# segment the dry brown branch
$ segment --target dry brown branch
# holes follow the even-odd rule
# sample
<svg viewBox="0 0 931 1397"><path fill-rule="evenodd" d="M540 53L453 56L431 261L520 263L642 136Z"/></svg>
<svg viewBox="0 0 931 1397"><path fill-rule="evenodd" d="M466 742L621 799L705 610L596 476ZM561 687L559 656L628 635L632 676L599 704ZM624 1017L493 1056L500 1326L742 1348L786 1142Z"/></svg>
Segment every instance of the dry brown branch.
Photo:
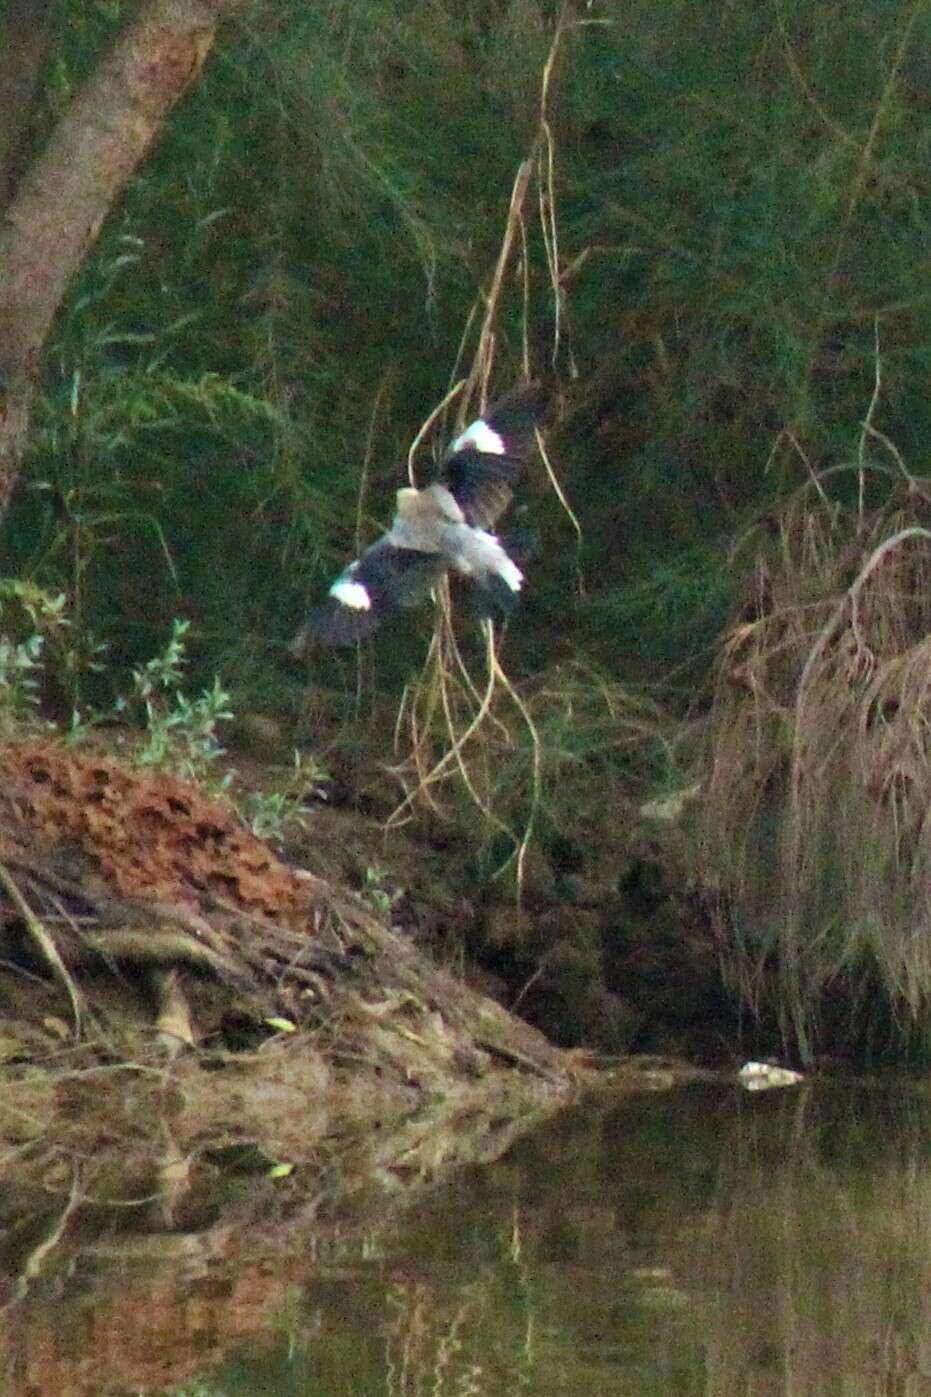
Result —
<svg viewBox="0 0 931 1397"><path fill-rule="evenodd" d="M506 273L511 259L514 241L523 218L524 207L533 173L533 160L529 158L521 163L514 179L507 218L497 261L485 302L485 315L480 329L471 372L468 378L469 390L466 397L471 397L471 390L480 386L479 402L484 406L488 377L494 357L494 336L493 327L498 310Z"/></svg>
<svg viewBox="0 0 931 1397"><path fill-rule="evenodd" d="M42 1274L47 1260L60 1245L65 1237L70 1219L82 1201L80 1187L80 1172L78 1166L73 1166L72 1180L68 1196L60 1213L45 1217L41 1235L32 1244L20 1264L18 1272L11 1286L9 1299L0 1307L0 1314L12 1308L24 1299L31 1283Z"/></svg>
<svg viewBox="0 0 931 1397"><path fill-rule="evenodd" d="M391 382L393 372L390 367L382 376L372 406L360 470L360 478L357 496L357 504L354 539L356 557L360 555L363 545L363 524L365 499L367 491L369 473L376 431L376 426L384 398Z"/></svg>
<svg viewBox="0 0 931 1397"><path fill-rule="evenodd" d="M530 803L525 825L521 833L516 852L516 869L518 900L522 891L526 856L531 842L540 805L542 790L542 748L538 731L528 707L516 690L500 664L496 649L491 624L486 622L488 632L489 670L499 682L520 714L531 740L532 757Z"/></svg>
<svg viewBox="0 0 931 1397"><path fill-rule="evenodd" d="M155 1026L160 1039L169 1049L176 1049L183 1044L193 1047L195 1040L190 1008L177 969L157 969L150 972L150 983L156 999L156 1015Z"/></svg>
<svg viewBox="0 0 931 1397"><path fill-rule="evenodd" d="M105 960L126 962L140 966L167 966L184 965L213 973L218 979L232 983L242 983L246 978L241 968L229 957L222 956L207 946L199 943L182 930L171 931L133 926L126 926L100 931L84 930L80 943L89 952Z"/></svg>
<svg viewBox="0 0 931 1397"><path fill-rule="evenodd" d="M407 463L408 477L411 485L416 487L416 480L414 470L414 461L422 443L432 430L437 421L441 419L446 410L462 391L466 384L466 380L458 380L449 390L442 400L435 407L424 421L414 438L409 449Z"/></svg>
<svg viewBox="0 0 931 1397"><path fill-rule="evenodd" d="M76 1038L80 1037L82 1013L82 1000L79 990L63 961L54 940L28 903L5 864L0 861L0 882L17 912L21 917L27 933L38 950L40 958L65 988L72 1008Z"/></svg>
<svg viewBox="0 0 931 1397"><path fill-rule="evenodd" d="M550 94L557 60L561 50L566 21L570 11L569 5L564 5L556 25L541 81L538 150L538 195L540 222L553 299L554 322L552 360L554 368L558 364L565 293L560 272L559 243L556 209L555 144L549 117Z"/></svg>

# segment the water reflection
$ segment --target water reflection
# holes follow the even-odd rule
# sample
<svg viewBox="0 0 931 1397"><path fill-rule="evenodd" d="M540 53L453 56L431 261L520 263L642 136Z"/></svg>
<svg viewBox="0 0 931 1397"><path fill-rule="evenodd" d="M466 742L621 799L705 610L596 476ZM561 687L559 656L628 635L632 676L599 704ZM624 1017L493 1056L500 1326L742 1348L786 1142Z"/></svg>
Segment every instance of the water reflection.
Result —
<svg viewBox="0 0 931 1397"><path fill-rule="evenodd" d="M751 1097L730 1088L702 1087L568 1112L488 1166L461 1171L438 1190L410 1193L398 1174L346 1192L308 1167L274 1179L263 1156L201 1156L193 1167L167 1150L148 1178L149 1201L132 1192L143 1180L94 1177L97 1197L122 1195L123 1208L94 1201L73 1158L47 1162L45 1176L9 1182L2 1199L0 1358L4 1395L153 1392L181 1386L189 1393L396 1397L561 1396L701 1397L872 1397L931 1393L931 1099L922 1083L895 1086L821 1086Z"/></svg>

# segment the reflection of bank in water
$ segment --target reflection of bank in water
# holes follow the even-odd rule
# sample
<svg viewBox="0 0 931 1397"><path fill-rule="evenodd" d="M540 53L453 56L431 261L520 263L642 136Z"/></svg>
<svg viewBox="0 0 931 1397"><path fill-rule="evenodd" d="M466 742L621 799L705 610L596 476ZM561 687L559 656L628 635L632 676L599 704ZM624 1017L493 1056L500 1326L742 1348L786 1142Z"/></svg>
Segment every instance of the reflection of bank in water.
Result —
<svg viewBox="0 0 931 1397"><path fill-rule="evenodd" d="M424 1118L390 1141L369 1126L341 1159L320 1139L316 1153L282 1176L281 1156L242 1147L195 1152L193 1168L178 1175L179 1155L164 1143L164 1167L121 1177L113 1161L81 1179L60 1237L0 1322L3 1370L36 1383L31 1390L97 1393L156 1390L199 1373L208 1392L442 1394L533 1395L624 1393L626 1397L784 1392L835 1393L842 1374L852 1392L873 1393L882 1381L916 1392L927 1370L931 1189L922 1172L931 1108L920 1091L805 1084L793 1091L747 1096L733 1080L572 1109L516 1142L503 1131L496 1139L497 1159L424 1189L429 1170L471 1127ZM72 1166L50 1152L34 1170L61 1193L18 1191L18 1209L4 1193L3 1236L20 1238L19 1262L50 1227L50 1195L61 1219L72 1192ZM168 1211L151 1197L170 1179ZM109 1208L94 1200L106 1195L134 1205Z"/></svg>

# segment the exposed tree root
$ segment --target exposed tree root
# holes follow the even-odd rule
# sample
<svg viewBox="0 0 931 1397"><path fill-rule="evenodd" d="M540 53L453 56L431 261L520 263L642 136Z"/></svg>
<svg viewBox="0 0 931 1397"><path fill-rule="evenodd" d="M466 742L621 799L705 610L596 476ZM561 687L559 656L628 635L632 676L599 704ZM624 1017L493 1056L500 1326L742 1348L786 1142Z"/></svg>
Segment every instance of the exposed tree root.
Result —
<svg viewBox="0 0 931 1397"><path fill-rule="evenodd" d="M274 1040L295 1044L295 1063L309 1052L322 1090L360 1093L372 1101L412 1107L422 1094L467 1096L508 1075L553 1101L571 1094L574 1073L568 1059L532 1029L437 968L384 925L362 901L286 864L245 830L232 810L178 779L122 768L109 757L32 742L0 748L0 765L6 777L0 803L0 1008L5 1032L0 1045L9 1073L20 1062L71 1078L120 1064L161 1073L168 1057L192 1049L219 1065L240 1061ZM69 1033L55 999L62 997L86 1032L64 1050ZM17 1123L0 1107L0 1134ZM89 800L87 780L92 778L97 798ZM245 870L233 865L245 853Z"/></svg>

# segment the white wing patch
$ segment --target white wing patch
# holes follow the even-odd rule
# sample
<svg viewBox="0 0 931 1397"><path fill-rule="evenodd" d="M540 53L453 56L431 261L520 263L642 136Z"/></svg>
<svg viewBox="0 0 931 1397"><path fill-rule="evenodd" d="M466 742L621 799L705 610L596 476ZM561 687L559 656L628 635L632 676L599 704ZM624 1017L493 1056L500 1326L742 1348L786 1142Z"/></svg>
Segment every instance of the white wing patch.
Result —
<svg viewBox="0 0 931 1397"><path fill-rule="evenodd" d="M490 454L503 455L507 452L503 438L482 419L478 419L468 426L465 430L452 444L451 451L454 453L473 446L478 452Z"/></svg>
<svg viewBox="0 0 931 1397"><path fill-rule="evenodd" d="M372 605L371 598L366 588L362 583L353 581L351 577L342 576L330 588L329 595L342 604L355 610L370 610Z"/></svg>

